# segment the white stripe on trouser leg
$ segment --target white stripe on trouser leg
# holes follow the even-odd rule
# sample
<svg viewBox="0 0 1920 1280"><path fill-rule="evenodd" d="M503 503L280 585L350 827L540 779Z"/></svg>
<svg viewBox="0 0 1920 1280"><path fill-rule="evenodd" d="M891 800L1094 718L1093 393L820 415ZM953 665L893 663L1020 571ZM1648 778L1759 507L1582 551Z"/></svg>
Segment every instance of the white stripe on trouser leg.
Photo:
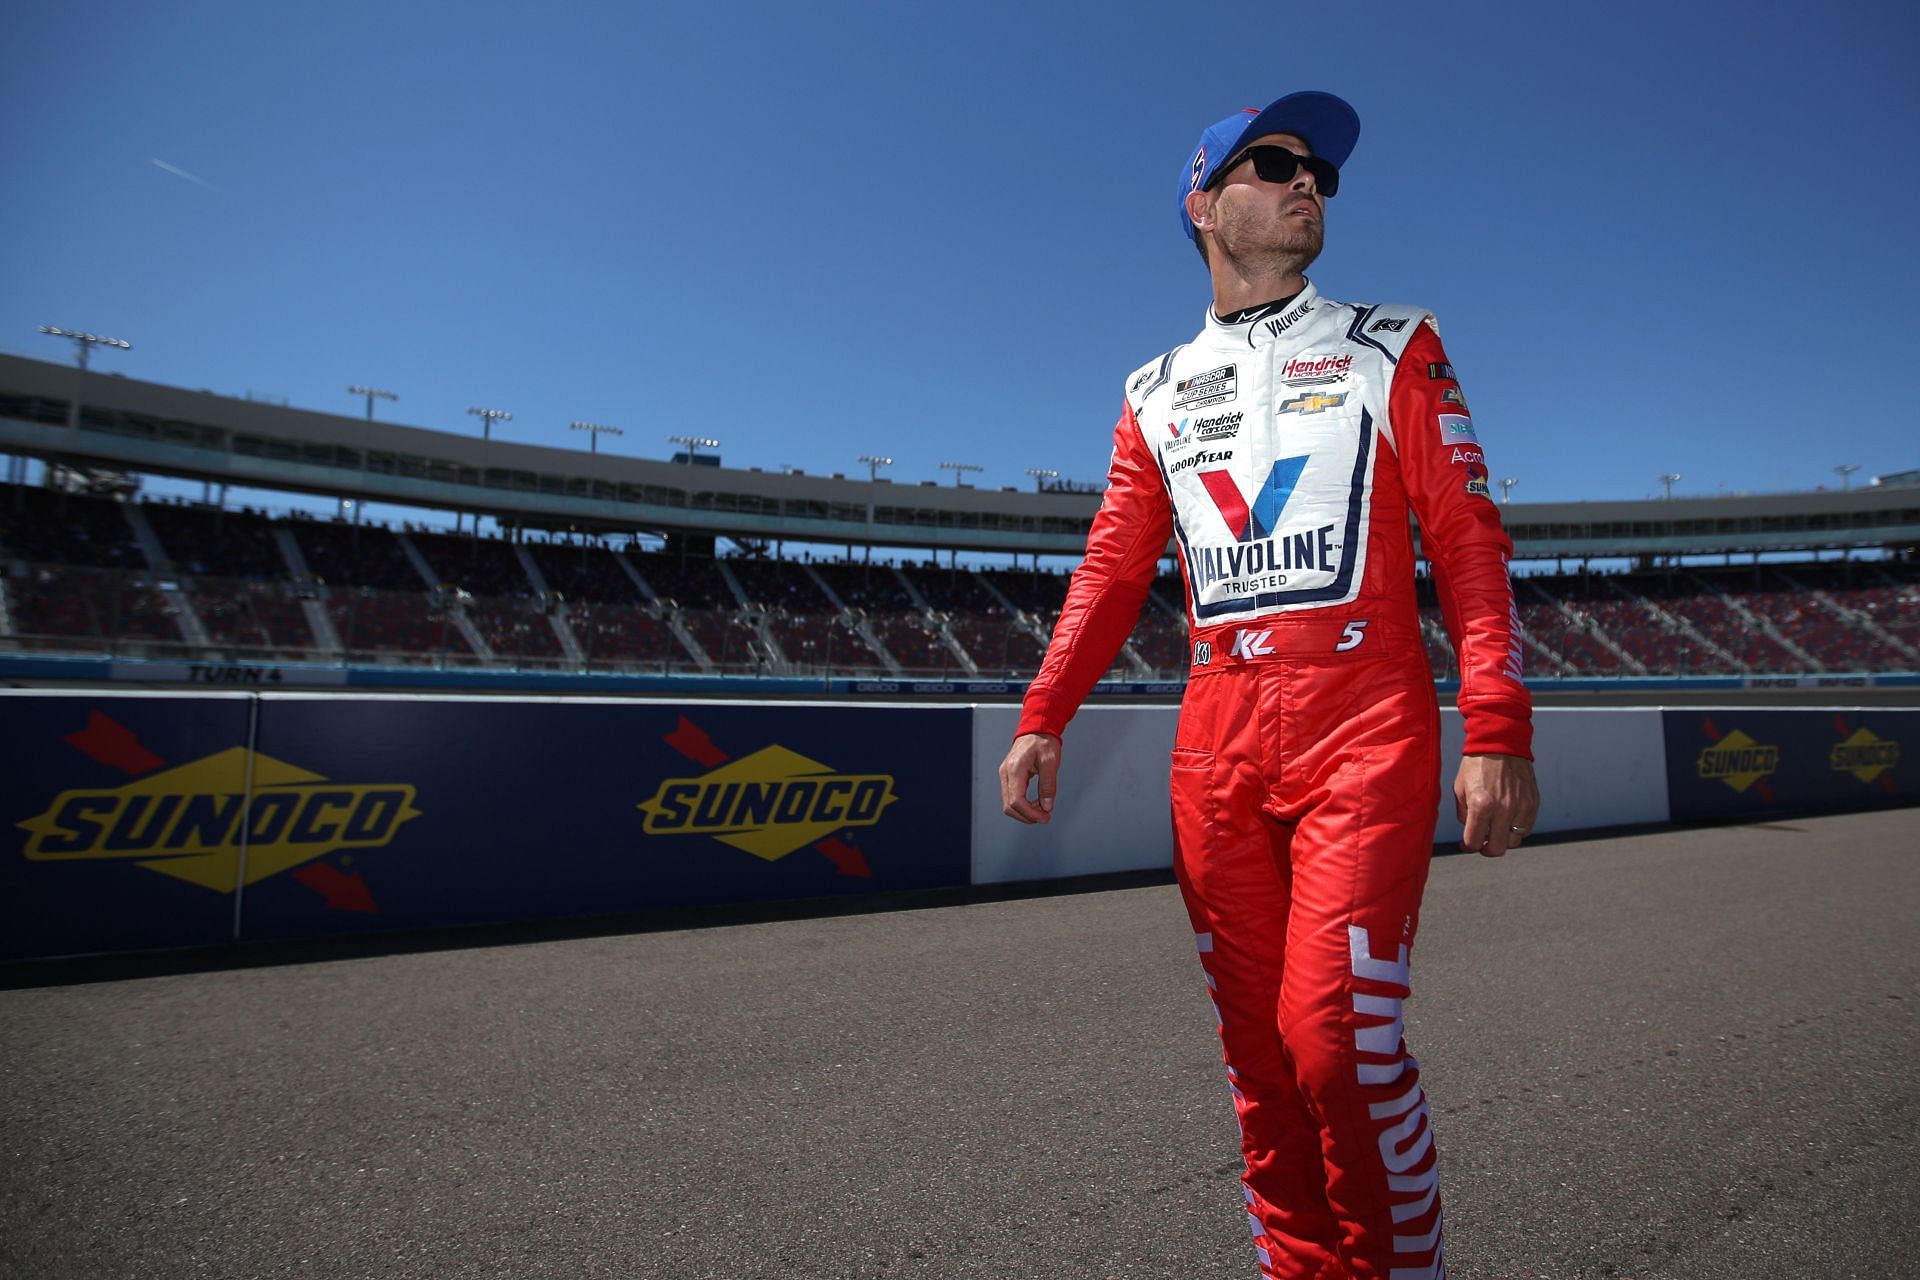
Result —
<svg viewBox="0 0 1920 1280"><path fill-rule="evenodd" d="M1359 1083L1363 1085L1380 1085L1391 1084L1397 1081L1403 1073L1410 1059L1403 1058L1390 1063L1384 1064L1358 1063L1356 1068Z"/></svg>
<svg viewBox="0 0 1920 1280"><path fill-rule="evenodd" d="M1432 1249L1439 1240L1441 1233L1441 1223L1437 1218L1430 1231L1420 1236L1401 1236L1397 1235L1393 1237L1393 1249L1395 1253L1413 1253L1422 1252Z"/></svg>
<svg viewBox="0 0 1920 1280"><path fill-rule="evenodd" d="M1388 1181L1390 1190L1400 1193L1423 1192L1437 1185L1437 1164L1428 1168L1424 1173L1408 1175L1398 1174L1389 1174Z"/></svg>
<svg viewBox="0 0 1920 1280"><path fill-rule="evenodd" d="M1409 987L1409 953L1406 944L1399 945L1397 962L1380 961L1372 957L1369 932L1360 926L1348 925L1351 966L1354 977L1386 982L1403 987Z"/></svg>
<svg viewBox="0 0 1920 1280"><path fill-rule="evenodd" d="M1402 1001L1397 998L1376 996L1357 993L1352 997L1354 1012L1365 1015L1390 1017L1391 1021L1385 1024L1355 1029L1354 1036L1356 1047L1362 1052L1385 1055L1398 1053L1403 1039Z"/></svg>
<svg viewBox="0 0 1920 1280"><path fill-rule="evenodd" d="M1390 1173L1404 1173L1418 1163L1432 1146L1432 1133L1427 1102L1423 1099L1418 1106L1399 1123L1384 1129L1378 1140L1378 1148L1383 1161ZM1404 1152L1398 1150L1399 1144L1412 1136L1418 1128L1419 1138Z"/></svg>
<svg viewBox="0 0 1920 1280"><path fill-rule="evenodd" d="M1417 1200L1394 1204L1391 1209L1392 1220L1397 1224L1416 1218L1424 1214L1433 1204L1437 1196L1437 1178L1429 1174L1424 1194ZM1390 1185L1397 1179L1390 1177Z"/></svg>
<svg viewBox="0 0 1920 1280"><path fill-rule="evenodd" d="M1421 1087L1417 1083L1408 1092L1389 1102L1377 1103L1369 1105L1369 1116L1374 1119L1381 1119L1402 1115L1413 1108L1422 1098Z"/></svg>
<svg viewBox="0 0 1920 1280"><path fill-rule="evenodd" d="M1417 1267L1393 1267L1389 1273L1389 1280L1445 1280L1444 1246L1443 1244L1431 1263Z"/></svg>

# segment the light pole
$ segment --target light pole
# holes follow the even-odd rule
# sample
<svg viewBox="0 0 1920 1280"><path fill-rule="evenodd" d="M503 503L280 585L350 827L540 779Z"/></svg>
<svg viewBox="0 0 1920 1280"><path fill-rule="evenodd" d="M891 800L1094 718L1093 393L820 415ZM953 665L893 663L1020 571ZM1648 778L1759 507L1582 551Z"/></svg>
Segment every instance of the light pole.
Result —
<svg viewBox="0 0 1920 1280"><path fill-rule="evenodd" d="M1843 491L1850 491L1850 476L1861 468L1859 464L1839 464L1832 469L1842 478Z"/></svg>
<svg viewBox="0 0 1920 1280"><path fill-rule="evenodd" d="M684 446L688 465L693 465L699 447L718 449L722 443L718 440L710 437L668 436L667 442Z"/></svg>
<svg viewBox="0 0 1920 1280"><path fill-rule="evenodd" d="M83 372L87 370L91 348L96 345L131 350L131 344L125 341L86 332L70 331L55 326L41 325L39 331L50 336L63 337L76 341L76 363Z"/></svg>
<svg viewBox="0 0 1920 1280"><path fill-rule="evenodd" d="M374 400L379 399L397 401L397 394L387 390L357 385L347 387L347 393L366 397L366 419L373 422L374 416Z"/></svg>
<svg viewBox="0 0 1920 1280"><path fill-rule="evenodd" d="M1504 505L1510 502L1510 491L1519 482L1518 478L1509 477L1499 480L1502 490L1502 504Z"/></svg>
<svg viewBox="0 0 1920 1280"><path fill-rule="evenodd" d="M1666 500L1671 500L1673 484L1682 478L1681 473L1662 473L1658 478L1664 486Z"/></svg>
<svg viewBox="0 0 1920 1280"><path fill-rule="evenodd" d="M92 347L97 345L126 350L131 350L131 344L125 341L81 331L70 331L56 326L40 325L39 331L50 336L68 338L76 343L76 361L78 372L75 391L70 401L67 427L70 445L77 447L82 395ZM24 484L26 473L26 465L23 459L20 465L20 482Z"/></svg>
<svg viewBox="0 0 1920 1280"><path fill-rule="evenodd" d="M622 428L600 424L575 421L569 424L571 429L580 430L588 432L590 440L590 453L597 454L597 440L601 434L624 435Z"/></svg>
<svg viewBox="0 0 1920 1280"><path fill-rule="evenodd" d="M510 421L513 416L511 412L482 407L470 407L466 410L467 414L481 418L483 423L483 441L490 441L490 431L493 421Z"/></svg>
<svg viewBox="0 0 1920 1280"><path fill-rule="evenodd" d="M866 509L866 536L865 561L870 564L873 538L875 511L874 490L870 487ZM894 462L892 456L868 454L858 455L857 461L868 464L870 472L870 486L877 483L877 471L880 466L892 466Z"/></svg>
<svg viewBox="0 0 1920 1280"><path fill-rule="evenodd" d="M493 438L493 423L498 422L513 422L513 416L504 409L483 409L477 405L467 408L467 413L480 419L480 440L485 441ZM453 516L453 532L457 533L461 532L461 512L454 511ZM480 514L474 511L474 537L480 536Z"/></svg>
<svg viewBox="0 0 1920 1280"><path fill-rule="evenodd" d="M956 476L956 487L960 487L963 482L961 478L964 473L981 473L985 469L982 465L957 462L940 462L938 468L954 471Z"/></svg>
<svg viewBox="0 0 1920 1280"><path fill-rule="evenodd" d="M1036 468L1027 468L1025 473L1035 478L1036 484L1036 491L1044 491L1045 481L1058 479L1060 473L1056 469Z"/></svg>

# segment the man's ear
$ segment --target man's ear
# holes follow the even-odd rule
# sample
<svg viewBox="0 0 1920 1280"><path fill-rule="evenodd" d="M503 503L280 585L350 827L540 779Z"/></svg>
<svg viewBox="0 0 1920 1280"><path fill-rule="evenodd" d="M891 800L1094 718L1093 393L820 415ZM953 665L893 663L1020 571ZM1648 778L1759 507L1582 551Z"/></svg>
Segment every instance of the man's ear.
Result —
<svg viewBox="0 0 1920 1280"><path fill-rule="evenodd" d="M1214 193L1202 190L1195 190L1188 193L1185 199L1185 206L1188 217L1197 230L1213 230L1212 206L1215 198Z"/></svg>

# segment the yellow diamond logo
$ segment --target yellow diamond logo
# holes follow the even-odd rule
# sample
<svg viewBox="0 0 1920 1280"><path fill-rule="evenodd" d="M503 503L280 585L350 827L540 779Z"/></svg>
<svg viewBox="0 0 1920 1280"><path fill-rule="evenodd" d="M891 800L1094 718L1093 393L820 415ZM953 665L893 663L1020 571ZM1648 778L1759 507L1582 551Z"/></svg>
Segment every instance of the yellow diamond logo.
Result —
<svg viewBox="0 0 1920 1280"><path fill-rule="evenodd" d="M1871 783L1897 764L1900 747L1898 741L1881 739L1863 726L1832 748L1829 763L1832 770L1851 774L1864 783Z"/></svg>
<svg viewBox="0 0 1920 1280"><path fill-rule="evenodd" d="M705 835L770 862L845 829L875 825L895 797L891 775L846 775L777 744L721 766L698 778L669 778L661 783L653 797L637 806L646 816L642 828L650 835Z"/></svg>
<svg viewBox="0 0 1920 1280"><path fill-rule="evenodd" d="M15 825L30 833L23 852L31 860L125 859L151 870L220 892L233 893L244 861L244 882L250 884L335 851L385 846L402 823L419 816L412 785L333 784L324 776L237 746L187 764L157 772L115 789L75 789L61 793L43 813Z"/></svg>
<svg viewBox="0 0 1920 1280"><path fill-rule="evenodd" d="M1777 746L1759 743L1742 731L1734 729L1700 752L1697 763L1698 776L1704 779L1721 781L1737 792L1745 792L1753 784L1777 771L1779 754Z"/></svg>

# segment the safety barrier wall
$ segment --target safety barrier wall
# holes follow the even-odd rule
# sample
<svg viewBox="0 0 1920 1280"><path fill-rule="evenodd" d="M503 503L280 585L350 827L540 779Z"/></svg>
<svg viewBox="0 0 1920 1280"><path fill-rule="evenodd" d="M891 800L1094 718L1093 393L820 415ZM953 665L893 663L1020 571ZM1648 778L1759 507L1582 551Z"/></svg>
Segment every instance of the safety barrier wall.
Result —
<svg viewBox="0 0 1920 1280"><path fill-rule="evenodd" d="M609 699L522 699L350 694L9 691L0 695L0 959L146 949L1061 878L1171 864L1165 769L1178 712L1171 706L1089 706L1070 729L1058 805L1048 826L1020 827L1000 815L995 772L1018 714L1012 706ZM1643 823L1920 804L1920 784L1902 746L1920 736L1920 709L1546 709L1535 713L1543 833ZM1450 798L1444 799L1436 839L1458 839ZM1460 748L1459 717L1444 712L1448 758Z"/></svg>
<svg viewBox="0 0 1920 1280"><path fill-rule="evenodd" d="M813 676L715 675L621 671L584 672L506 668L397 666L351 666L313 663L195 662L0 652L0 680L34 680L77 684L177 684L198 688L269 690L311 688L548 694L662 694L695 699L716 694L749 693L767 697L820 694L897 697L963 695L987 697L1022 694L1025 681L974 679L889 679L844 675ZM1778 689L1835 690L1866 688L1920 687L1920 672L1826 672L1800 675L1764 675L1529 677L1529 687L1546 692ZM1094 699L1178 695L1185 686L1180 681L1103 681L1093 689ZM1443 699L1458 689L1457 681L1437 681Z"/></svg>

